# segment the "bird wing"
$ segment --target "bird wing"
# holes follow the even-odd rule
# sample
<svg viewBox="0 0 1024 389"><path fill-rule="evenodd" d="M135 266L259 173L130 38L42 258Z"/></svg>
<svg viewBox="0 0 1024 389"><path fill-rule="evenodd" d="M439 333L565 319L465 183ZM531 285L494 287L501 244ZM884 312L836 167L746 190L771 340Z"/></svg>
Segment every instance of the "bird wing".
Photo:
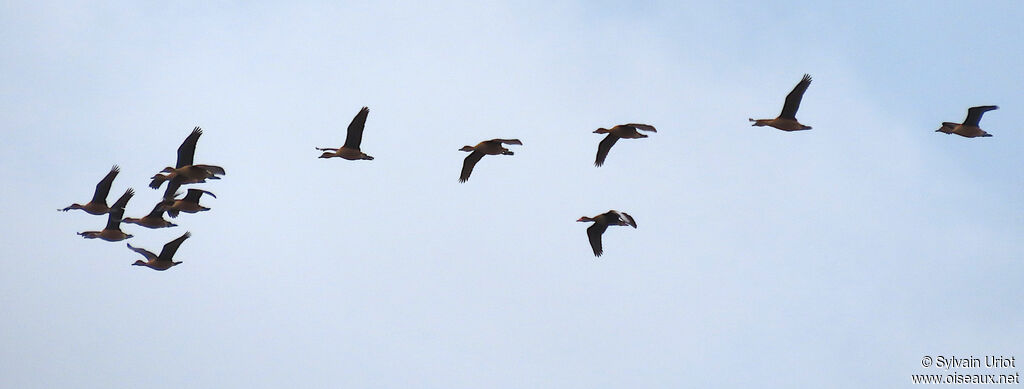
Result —
<svg viewBox="0 0 1024 389"><path fill-rule="evenodd" d="M180 237L165 244L162 250L159 255L159 259L166 261L171 261L176 251L183 241L187 239L191 236L190 232L187 232Z"/></svg>
<svg viewBox="0 0 1024 389"><path fill-rule="evenodd" d="M212 175L226 175L225 171L221 166L200 164L198 165L193 165L194 167L202 169Z"/></svg>
<svg viewBox="0 0 1024 389"><path fill-rule="evenodd" d="M199 138L202 134L201 128L196 126L187 138L182 142L177 151L177 157L176 168L179 168L193 164L194 154L196 145Z"/></svg>
<svg viewBox="0 0 1024 389"><path fill-rule="evenodd" d="M117 208L123 211L128 201L133 197L134 193L134 188L128 188L124 194L118 198L118 200L109 208L113 209Z"/></svg>
<svg viewBox="0 0 1024 389"><path fill-rule="evenodd" d="M787 96L785 100L785 103L781 113L780 112L779 118L784 118L796 120L795 115L800 105L803 95L812 81L811 75L805 73L801 80Z"/></svg>
<svg viewBox="0 0 1024 389"><path fill-rule="evenodd" d="M484 155L484 153L478 150L474 150L465 158L462 170L460 175L459 182L466 182L469 178L475 165L481 160Z"/></svg>
<svg viewBox="0 0 1024 389"><path fill-rule="evenodd" d="M631 123L630 123L625 125L626 126L632 127L638 130L648 131L653 132L657 132L655 127L650 125L645 124Z"/></svg>
<svg viewBox="0 0 1024 389"><path fill-rule="evenodd" d="M105 229L108 230L120 230L119 226L122 220L125 211L123 207L112 207L109 212L108 219Z"/></svg>
<svg viewBox="0 0 1024 389"><path fill-rule="evenodd" d="M165 190L163 197L164 200L173 200L176 195L177 197L177 192L181 185L181 181L177 179L173 179L168 182L168 186Z"/></svg>
<svg viewBox="0 0 1024 389"><path fill-rule="evenodd" d="M492 142L497 142L505 144L520 145L522 145L522 142L518 139L493 139Z"/></svg>
<svg viewBox="0 0 1024 389"><path fill-rule="evenodd" d="M133 251L142 255L148 260L155 260L158 258L157 255L145 249L136 247L130 245L130 243L127 243L127 247Z"/></svg>
<svg viewBox="0 0 1024 389"><path fill-rule="evenodd" d="M613 134L608 134L605 139L600 142L599 145L595 162L595 166L599 167L603 165L608 154L613 145L616 143L619 137Z"/></svg>
<svg viewBox="0 0 1024 389"><path fill-rule="evenodd" d="M163 207L163 201L161 201L156 204L152 210L146 217L162 218L162 215L165 211Z"/></svg>
<svg viewBox="0 0 1024 389"><path fill-rule="evenodd" d="M604 223L596 222L593 225L587 228L587 233L589 240L591 246L593 250L595 256L600 257L603 253L602 243L601 238L602 234L606 231L608 225Z"/></svg>
<svg viewBox="0 0 1024 389"><path fill-rule="evenodd" d="M205 193L215 198L217 197L211 192L204 190L198 189L189 189L186 195L182 200L182 201L195 203L198 204L201 196Z"/></svg>
<svg viewBox="0 0 1024 389"><path fill-rule="evenodd" d="M969 108L967 117L963 123L963 125L978 126L983 114L988 111L998 109L998 106L977 106Z"/></svg>
<svg viewBox="0 0 1024 389"><path fill-rule="evenodd" d="M624 212L616 211L612 210L611 212L617 215L619 221L625 225L631 226L635 228L638 226L632 216Z"/></svg>
<svg viewBox="0 0 1024 389"><path fill-rule="evenodd" d="M363 107L357 114L349 125L347 131L347 137L343 147L359 150L362 136L369 110L368 107Z"/></svg>
<svg viewBox="0 0 1024 389"><path fill-rule="evenodd" d="M119 166L114 165L102 180L96 185L93 199L92 200L93 203L101 203L106 204L106 200L113 181L119 172Z"/></svg>

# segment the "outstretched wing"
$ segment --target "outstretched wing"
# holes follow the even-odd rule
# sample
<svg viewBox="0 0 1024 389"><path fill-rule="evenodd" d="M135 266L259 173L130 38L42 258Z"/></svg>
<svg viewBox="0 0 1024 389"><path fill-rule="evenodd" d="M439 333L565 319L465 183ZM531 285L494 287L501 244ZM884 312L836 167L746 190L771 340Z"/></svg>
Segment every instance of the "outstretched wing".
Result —
<svg viewBox="0 0 1024 389"><path fill-rule="evenodd" d="M613 134L608 134L605 139L600 142L597 153L595 162L595 166L599 167L603 165L608 154L613 145L616 143L619 137Z"/></svg>
<svg viewBox="0 0 1024 389"><path fill-rule="evenodd" d="M168 182L168 186L165 190L163 197L164 200L173 200L175 196L177 196L177 192L181 185L181 180L173 179Z"/></svg>
<svg viewBox="0 0 1024 389"><path fill-rule="evenodd" d="M343 147L359 150L360 145L363 132L369 111L368 107L363 107L348 126L347 137Z"/></svg>
<svg viewBox="0 0 1024 389"><path fill-rule="evenodd" d="M612 210L612 212L617 215L619 221L625 225L631 226L635 228L638 226L632 216L624 212L616 211Z"/></svg>
<svg viewBox="0 0 1024 389"><path fill-rule="evenodd" d="M633 123L627 123L629 124L625 124L625 126L632 127L638 130L648 131L653 132L657 132L655 127L650 125L645 124Z"/></svg>
<svg viewBox="0 0 1024 389"><path fill-rule="evenodd" d="M112 207L109 212L108 216L108 220L105 229L108 230L120 230L119 226L122 220L125 211L123 207Z"/></svg>
<svg viewBox="0 0 1024 389"><path fill-rule="evenodd" d="M795 116L797 111L799 108L803 95L812 81L810 74L804 74L801 80L787 96L785 102L785 103L779 118L783 118L796 120Z"/></svg>
<svg viewBox="0 0 1024 389"><path fill-rule="evenodd" d="M602 243L601 239L602 235L607 229L607 224L595 222L591 227L587 228L587 233L589 240L591 246L593 250L595 256L600 257L603 253Z"/></svg>
<svg viewBox="0 0 1024 389"><path fill-rule="evenodd" d="M113 209L117 208L123 211L126 206L127 202L133 197L134 193L134 188L128 188L124 194L120 197L118 199L110 208Z"/></svg>
<svg viewBox="0 0 1024 389"><path fill-rule="evenodd" d="M204 190L198 189L189 189L186 195L182 200L182 201L195 203L198 204L201 196L204 194L207 194L215 198L217 197L211 192Z"/></svg>
<svg viewBox="0 0 1024 389"><path fill-rule="evenodd" d="M469 178L475 165L481 160L485 153L475 150L465 158L462 170L460 175L459 182L466 182Z"/></svg>
<svg viewBox="0 0 1024 389"><path fill-rule="evenodd" d="M177 151L177 157L176 168L179 168L193 164L194 154L198 139L202 134L201 128L197 126L183 142L179 147Z"/></svg>
<svg viewBox="0 0 1024 389"><path fill-rule="evenodd" d="M159 256L160 260L168 261L172 260L173 256L180 245L187 239L191 236L190 232L187 232L180 237L165 244Z"/></svg>
<svg viewBox="0 0 1024 389"><path fill-rule="evenodd" d="M967 117L963 123L963 125L978 126L983 114L988 111L998 109L998 106L977 106L969 108Z"/></svg>
<svg viewBox="0 0 1024 389"><path fill-rule="evenodd" d="M157 255L145 249L136 247L130 245L130 243L127 243L127 247L133 251L142 255L148 260L153 260L157 259Z"/></svg>
<svg viewBox="0 0 1024 389"><path fill-rule="evenodd" d="M96 204L106 204L106 200L113 181L119 172L119 166L114 165L106 175L96 186L92 202Z"/></svg>
<svg viewBox="0 0 1024 389"><path fill-rule="evenodd" d="M497 142L505 144L518 145L522 145L522 142L518 139L494 139L490 140L493 142Z"/></svg>

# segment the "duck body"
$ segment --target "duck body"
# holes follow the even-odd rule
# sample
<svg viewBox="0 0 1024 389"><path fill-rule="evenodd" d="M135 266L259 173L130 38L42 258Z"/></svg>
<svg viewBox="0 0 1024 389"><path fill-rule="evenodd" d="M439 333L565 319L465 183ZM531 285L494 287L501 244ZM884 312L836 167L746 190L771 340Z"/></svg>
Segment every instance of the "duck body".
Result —
<svg viewBox="0 0 1024 389"><path fill-rule="evenodd" d="M804 74L801 80L787 96L782 110L779 116L773 119L757 119L749 118L748 121L753 122L752 126L769 126L780 130L789 132L794 131L809 130L813 127L799 123L795 116L801 103L803 95L808 88L812 80L810 74Z"/></svg>
<svg viewBox="0 0 1024 389"><path fill-rule="evenodd" d="M84 231L77 234L87 239L100 239L112 242L124 240L134 236L121 231L120 227L126 204L134 194L134 190L130 188L110 207L108 214L108 220L106 225L103 230L97 231Z"/></svg>
<svg viewBox="0 0 1024 389"><path fill-rule="evenodd" d="M181 199L168 199L161 202L158 206L161 210L166 211L171 218L176 218L180 212L189 213L194 213L211 210L211 208L203 206L199 204L200 199L203 194L207 194L215 198L217 197L211 192L199 189L189 189L186 195Z"/></svg>
<svg viewBox="0 0 1024 389"><path fill-rule="evenodd" d="M162 203L158 203L151 212L151 213L141 218L124 218L121 222L135 224L152 229L164 228L177 226L177 225L166 220L163 217L165 210Z"/></svg>
<svg viewBox="0 0 1024 389"><path fill-rule="evenodd" d="M991 137L992 135L981 129L979 125L983 114L988 111L998 109L998 106L978 106L969 108L967 117L963 123L943 122L941 127L935 131L948 134L954 134L969 138L982 137Z"/></svg>
<svg viewBox="0 0 1024 389"><path fill-rule="evenodd" d="M522 145L521 141L517 139L497 139L493 139L481 142L474 146L465 145L459 151L471 152L464 160L463 167L460 174L459 182L465 183L469 178L475 165L486 155L514 155L514 152L503 146L503 144Z"/></svg>
<svg viewBox="0 0 1024 389"><path fill-rule="evenodd" d="M88 213L94 215L102 215L111 211L106 202L112 182L119 172L119 167L115 164L101 181L96 186L93 197L88 203L84 204L73 203L69 206L58 210L66 212L70 210L83 210Z"/></svg>
<svg viewBox="0 0 1024 389"><path fill-rule="evenodd" d="M593 222L594 224L587 229L588 238L595 256L599 257L603 255L602 235L607 230L608 226L630 226L637 229L637 225L633 217L626 213L614 210L609 211L593 217L584 216L578 219L577 222Z"/></svg>
<svg viewBox="0 0 1024 389"><path fill-rule="evenodd" d="M599 128L592 133L609 134L599 144L599 145L594 165L598 167L603 165L612 146L620 139L633 139L646 138L649 136L638 131L639 130L657 132L655 127L647 124L631 123L627 124L613 126L611 129Z"/></svg>
<svg viewBox="0 0 1024 389"><path fill-rule="evenodd" d="M187 232L180 237L165 244L162 249L159 255L153 253L143 248L134 247L127 243L129 249L144 256L147 261L139 260L135 261L131 266L144 266L159 271L163 271L182 263L181 261L174 261L173 256L182 243L191 236L190 232Z"/></svg>
<svg viewBox="0 0 1024 389"><path fill-rule="evenodd" d="M362 107L347 128L347 136L344 145L340 148L323 148L317 147L316 150L324 151L319 158L329 158L338 157L347 160L373 160L374 158L361 151L360 146L362 137L369 111L368 107Z"/></svg>
<svg viewBox="0 0 1024 389"><path fill-rule="evenodd" d="M194 164L194 158L195 150L198 140L203 133L201 128L197 126L192 131L181 144L177 150L177 157L175 167L166 167L159 173L167 173L154 175L149 186L154 189L158 189L165 181L169 181L179 184L188 184L205 182L208 179L219 179L218 175L224 175L225 171L222 167L214 165L200 164Z"/></svg>

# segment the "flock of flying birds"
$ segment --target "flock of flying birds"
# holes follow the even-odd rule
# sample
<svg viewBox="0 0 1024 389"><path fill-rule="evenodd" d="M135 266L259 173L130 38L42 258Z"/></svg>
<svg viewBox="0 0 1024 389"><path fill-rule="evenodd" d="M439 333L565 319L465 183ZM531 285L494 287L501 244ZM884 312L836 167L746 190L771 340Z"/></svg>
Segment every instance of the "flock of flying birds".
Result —
<svg viewBox="0 0 1024 389"><path fill-rule="evenodd" d="M120 230L120 223L131 223L153 229L178 226L163 218L165 211L171 218L176 218L181 212L195 213L211 209L199 204L200 198L205 194L216 197L213 193L200 189L191 188L181 199L177 198L179 188L186 184L202 183L209 179L218 179L225 174L224 169L218 166L193 163L195 147L203 131L197 126L183 142L177 151L177 159L175 167L166 167L160 172L153 176L149 186L154 189L159 189L166 181L168 186L162 198L148 215L138 218L123 218L126 204L134 195L134 190L130 188L108 208L106 200L113 181L119 172L119 168L116 164L97 185L92 199L84 205L76 203L59 210L64 212L78 208L92 215L108 215L107 224L102 230L77 233L87 239L101 239L112 242L125 240L134 236ZM172 259L181 244L192 235L188 231L180 237L165 244L159 255L148 250L127 244L128 248L144 256L146 261L138 260L132 264L162 271L181 263Z"/></svg>
<svg viewBox="0 0 1024 389"><path fill-rule="evenodd" d="M181 212L192 213L209 210L198 203L203 193L215 197L212 193L199 189L189 189L183 198L177 199L180 185L201 183L225 174L223 167L193 163L195 147L202 130L197 126L179 148L176 166L164 168L161 172L152 177L151 188L157 189L165 182L169 183L161 201L143 218L122 218L125 205L135 192L129 188L110 208L106 204L106 198L114 178L119 172L117 165L97 184L93 199L85 205L74 204L61 210L81 209L93 215L109 214L106 227L100 231L88 231L79 233L82 237L118 241L133 237L119 230L120 223L132 223L151 228L160 228L177 226L162 218L164 211L174 219ZM781 113L774 119L749 119L753 126L768 126L785 131L809 130L813 127L799 123L795 116L804 94L813 79L806 74L787 96ZM315 148L323 153L319 158L339 157L348 160L374 160L359 149L369 109L363 106L348 126L346 142L339 148ZM624 212L611 210L593 217L582 216L576 222L594 222L586 231L594 254L599 257L603 254L602 236L609 226L637 226L633 217ZM602 166L613 145L620 139L636 139L649 137L639 131L657 132L655 127L647 124L630 123L614 126L610 129L600 128L592 132L607 135L599 144L594 166ZM515 155L503 145L523 145L519 139L490 139L473 146L466 145L459 150L471 153L464 159L459 181L465 183L476 165L485 155ZM968 138L992 136L978 126L984 112L997 109L997 106L976 106L968 109L968 115L962 123L944 122L936 132L959 135ZM148 261L137 260L133 265L145 266L157 270L164 270L181 263L172 260L175 251L191 234L187 232L180 237L166 244L159 255L128 244L128 248L144 256Z"/></svg>

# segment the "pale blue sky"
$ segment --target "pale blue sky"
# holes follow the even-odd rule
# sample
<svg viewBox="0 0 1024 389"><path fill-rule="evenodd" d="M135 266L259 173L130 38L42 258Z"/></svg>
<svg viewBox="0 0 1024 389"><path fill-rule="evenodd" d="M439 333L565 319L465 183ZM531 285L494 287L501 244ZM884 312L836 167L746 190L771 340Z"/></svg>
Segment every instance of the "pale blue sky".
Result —
<svg viewBox="0 0 1024 389"><path fill-rule="evenodd" d="M203 2L166 4L14 1L0 4L0 120L8 130L0 170L5 177L0 276L0 387L215 387L546 388L647 387L910 387L910 374L943 373L919 365L924 355L1024 355L1021 276L1024 272L1024 182L1021 127L1024 7L1015 2L914 2L866 4L706 2L320 3ZM199 186L217 194L208 213L179 216L177 229L152 230L126 224L133 245L155 250L187 230L194 234L177 252L182 265L161 273L129 265L139 257L120 243L81 239L75 232L103 227L104 217L54 210L90 198L95 184L114 163L122 167L110 197L135 187L126 215L145 215L163 192L147 189L148 177L175 160L175 149L196 124L204 128L195 161L225 166L225 179ZM784 98L805 72L814 77L797 117L815 129L797 134L750 126L746 119L777 116ZM371 108L362 147L375 161L321 160L313 147L342 145L347 124L363 105ZM605 257L593 258L580 218L610 209L632 213L640 228L610 228L605 235ZM601 169L591 166L600 136L591 130L627 122L651 123L660 130L647 139L619 141ZM465 185L457 182L465 145L497 137L522 139L513 157L485 157ZM969 106L999 104L980 123L993 137L972 140L933 132L943 121L962 121ZM1011 375L1023 369L960 371Z"/></svg>

